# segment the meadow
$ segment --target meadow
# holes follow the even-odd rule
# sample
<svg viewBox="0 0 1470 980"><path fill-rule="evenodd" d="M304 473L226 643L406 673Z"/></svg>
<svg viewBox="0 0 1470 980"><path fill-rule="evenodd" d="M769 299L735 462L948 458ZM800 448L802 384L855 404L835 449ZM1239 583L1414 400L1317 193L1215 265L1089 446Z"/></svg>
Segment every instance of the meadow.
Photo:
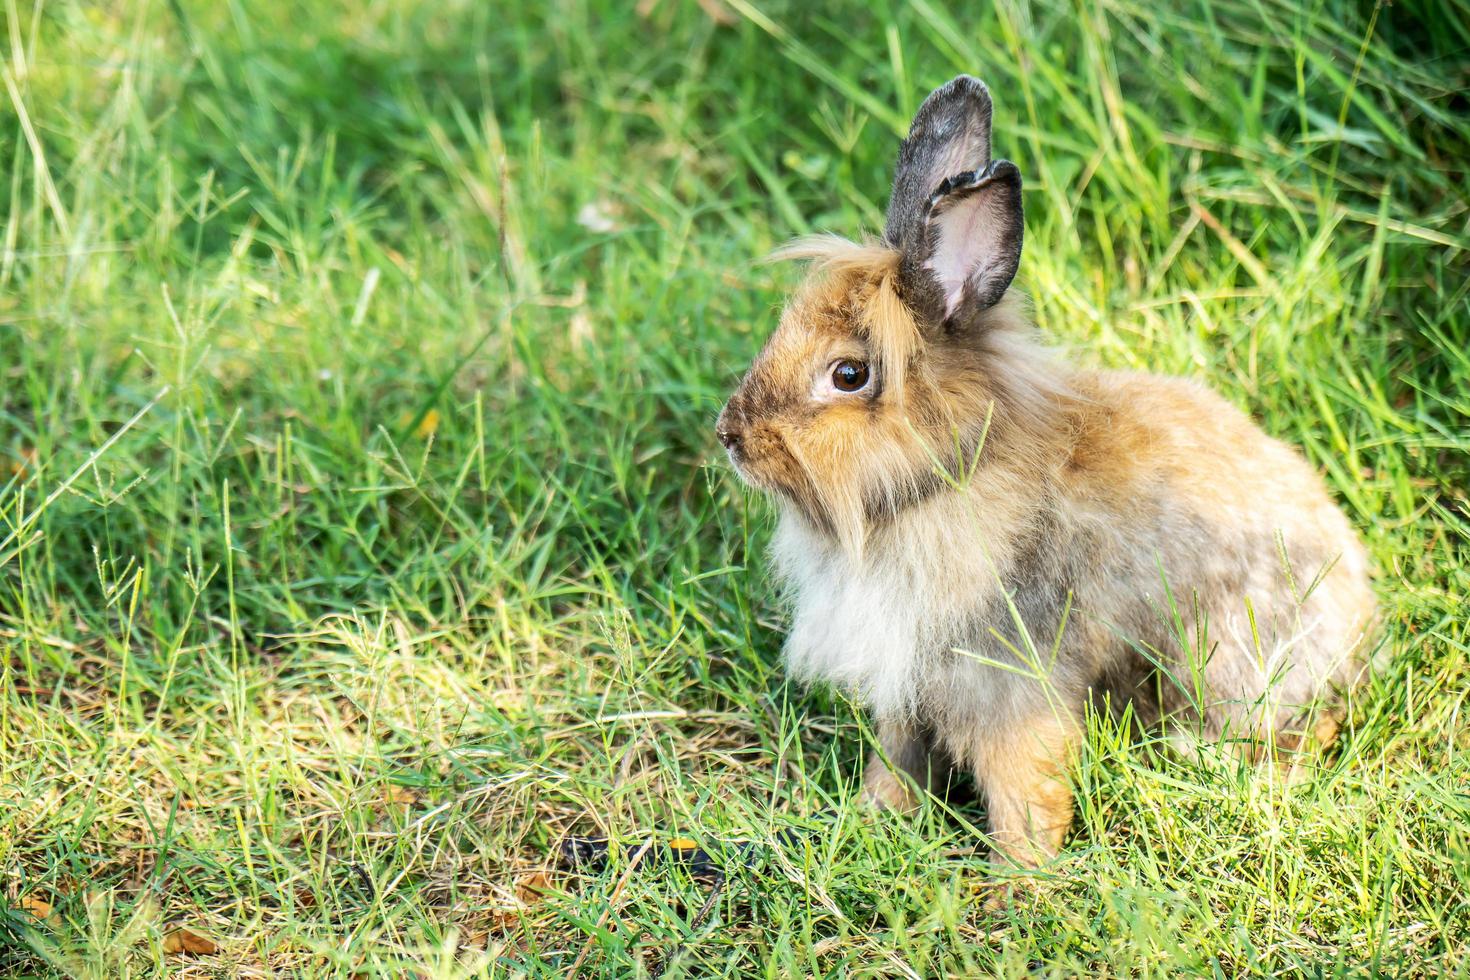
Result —
<svg viewBox="0 0 1470 980"><path fill-rule="evenodd" d="M784 0L561 0L543 5L347 0L341 3L3 0L0 30L0 975L21 977L926 976L1470 976L1470 7L1465 0L1106 0L808 5ZM1063 854L1004 910L986 908L993 875L976 849L984 807L961 792L910 817L865 814L855 801L870 726L847 699L787 682L780 658L784 612L765 566L771 506L741 487L714 441L713 420L801 270L760 260L796 234L879 232L897 140L928 89L963 70L986 78L996 98L996 150L1025 173L1026 245L1018 281L1046 338L1080 362L1205 380L1318 466L1379 564L1388 667L1353 697L1341 741L1300 786L1218 760L1181 758L1095 718L1075 777L1079 814ZM753 841L701 918L709 887L685 869L638 858L639 842L676 834L709 847ZM566 834L609 836L624 845L601 871L558 866Z"/></svg>

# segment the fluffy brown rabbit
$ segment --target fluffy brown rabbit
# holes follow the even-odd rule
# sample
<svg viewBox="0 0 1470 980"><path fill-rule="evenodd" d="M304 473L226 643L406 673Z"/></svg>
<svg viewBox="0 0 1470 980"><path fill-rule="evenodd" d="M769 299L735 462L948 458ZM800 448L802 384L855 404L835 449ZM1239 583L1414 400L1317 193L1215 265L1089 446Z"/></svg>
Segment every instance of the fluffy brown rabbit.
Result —
<svg viewBox="0 0 1470 980"><path fill-rule="evenodd" d="M796 677L823 680L852 693L872 711L880 743L865 774L865 795L884 806L909 807L919 786L957 766L971 770L986 801L993 855L1032 866L1056 854L1073 813L1065 769L1078 743L1086 706L1132 706L1137 719L1279 761L1336 735L1331 698L1363 674L1376 611L1365 550L1311 466L1217 395L1188 380L1068 367L1041 347L1009 287L1018 269L1023 230L1020 170L1011 162L991 159L991 99L982 82L962 75L928 96L901 145L883 239L860 245L829 237L798 242L784 254L812 260L812 271L719 417L717 433L741 476L780 504L773 562L794 603L786 655Z"/></svg>

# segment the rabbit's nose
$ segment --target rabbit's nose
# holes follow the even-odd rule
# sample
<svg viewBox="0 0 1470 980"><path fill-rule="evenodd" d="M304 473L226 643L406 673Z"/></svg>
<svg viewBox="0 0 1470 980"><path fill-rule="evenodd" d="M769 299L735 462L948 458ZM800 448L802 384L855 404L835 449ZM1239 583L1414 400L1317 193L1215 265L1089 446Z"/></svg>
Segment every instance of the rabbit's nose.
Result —
<svg viewBox="0 0 1470 980"><path fill-rule="evenodd" d="M717 438L727 451L733 451L740 445L743 432L743 418L737 408L728 403L717 418L715 429Z"/></svg>

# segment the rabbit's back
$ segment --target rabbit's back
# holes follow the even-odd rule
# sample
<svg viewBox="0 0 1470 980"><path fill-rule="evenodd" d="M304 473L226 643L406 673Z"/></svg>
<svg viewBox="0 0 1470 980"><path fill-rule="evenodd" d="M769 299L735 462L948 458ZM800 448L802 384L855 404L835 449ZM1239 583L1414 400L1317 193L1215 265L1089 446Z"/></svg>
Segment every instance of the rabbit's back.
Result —
<svg viewBox="0 0 1470 980"><path fill-rule="evenodd" d="M1174 666L1176 684L1158 686L1165 710L1202 698L1206 733L1294 725L1305 708L1331 687L1347 685L1360 668L1376 613L1366 551L1320 478L1297 451L1270 437L1239 410L1208 388L1180 379L1120 373L1078 374L1073 383L1080 396L1070 449L1056 472L1056 501L1069 540L1056 541L1058 549L1091 553L1077 598L1079 611L1111 621L1115 655L1105 659L1113 677L1136 678L1147 672L1127 667L1146 645L1145 661L1161 658Z"/></svg>

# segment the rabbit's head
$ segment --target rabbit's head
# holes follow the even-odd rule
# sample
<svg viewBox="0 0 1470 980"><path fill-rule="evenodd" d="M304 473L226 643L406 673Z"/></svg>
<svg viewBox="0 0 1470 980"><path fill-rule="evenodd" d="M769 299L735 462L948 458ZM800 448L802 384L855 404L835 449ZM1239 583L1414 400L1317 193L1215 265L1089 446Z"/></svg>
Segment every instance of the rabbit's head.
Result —
<svg viewBox="0 0 1470 980"><path fill-rule="evenodd" d="M742 478L777 495L818 528L852 548L860 548L867 528L928 497L975 463L990 419L1033 387L1022 351L1035 349L1006 294L1019 264L1022 239L1021 177L1014 163L990 159L991 99L984 84L962 75L927 97L901 144L883 240L864 246L829 237L800 241L782 251L784 257L813 259L811 275L784 310L778 326L721 413L716 431Z"/></svg>

